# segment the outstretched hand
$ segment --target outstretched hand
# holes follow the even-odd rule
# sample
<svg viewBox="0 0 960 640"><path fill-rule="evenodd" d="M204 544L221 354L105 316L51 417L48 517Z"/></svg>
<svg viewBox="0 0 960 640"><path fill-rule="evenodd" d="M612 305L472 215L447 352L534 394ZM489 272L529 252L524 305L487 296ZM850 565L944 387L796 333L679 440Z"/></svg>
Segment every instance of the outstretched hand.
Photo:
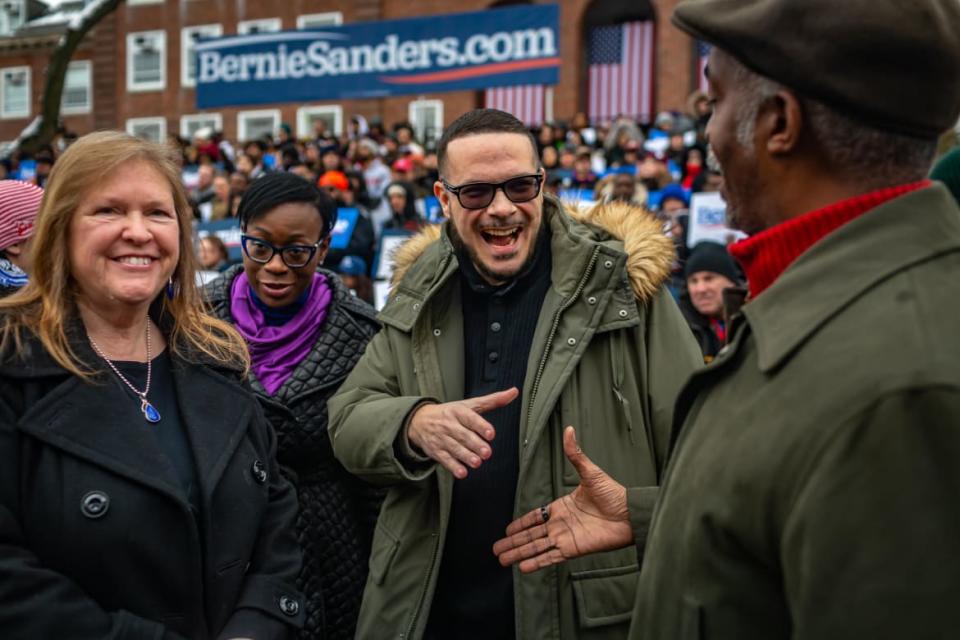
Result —
<svg viewBox="0 0 960 640"><path fill-rule="evenodd" d="M494 427L480 415L512 403L519 395L519 390L514 387L507 390L469 399L441 404L424 404L413 413L407 428L407 437L410 443L449 471L458 479L466 478L469 468L476 469L492 455L491 443L495 436Z"/></svg>
<svg viewBox="0 0 960 640"><path fill-rule="evenodd" d="M507 536L494 544L493 550L503 567L519 563L520 572L529 573L568 560L595 552L618 549L632 544L634 539L627 508L626 489L593 463L581 450L577 444L574 427L567 426L563 435L564 452L581 478L580 484L573 492L554 501L546 506L547 520L542 509L536 509L513 521L506 529Z"/></svg>

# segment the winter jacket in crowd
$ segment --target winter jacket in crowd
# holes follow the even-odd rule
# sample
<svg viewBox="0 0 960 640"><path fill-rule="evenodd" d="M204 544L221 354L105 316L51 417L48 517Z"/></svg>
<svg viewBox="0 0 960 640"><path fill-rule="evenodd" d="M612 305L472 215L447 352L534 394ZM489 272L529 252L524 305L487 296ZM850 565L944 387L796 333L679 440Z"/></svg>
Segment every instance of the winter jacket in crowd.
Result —
<svg viewBox="0 0 960 640"><path fill-rule="evenodd" d="M148 424L132 394L93 352L80 325L73 327L71 346L79 359L98 372L89 383L61 368L34 338L26 341L27 356L6 355L0 362L0 636L14 640L105 638L120 640L201 640L242 637L283 640L304 622L304 602L294 583L302 562L293 527L297 506L293 487L281 475L275 459L276 439L253 395L245 388L239 371L185 360L171 354L173 384L199 487L197 504L191 501L152 429L162 429L172 423Z"/></svg>
<svg viewBox="0 0 960 640"><path fill-rule="evenodd" d="M314 640L352 639L367 571L370 543L381 492L347 473L333 455L327 432L327 402L357 362L370 339L379 329L373 308L358 299L345 288L335 273L318 268L333 290L333 297L318 340L306 358L298 364L292 375L274 395L268 394L252 372L248 379L278 437L278 459L295 483L300 507L295 529L304 557L303 569L297 583L306 596L307 620L299 638ZM204 292L216 317L233 324L230 308L230 291L234 280L242 271L242 265L237 265L206 287Z"/></svg>
<svg viewBox="0 0 960 640"><path fill-rule="evenodd" d="M960 594L960 370L960 209L943 185L916 190L886 202L826 235L799 257L730 323L730 345L686 386L678 401L670 465L650 532L631 637L641 640L764 638L770 640L945 638L957 635Z"/></svg>
<svg viewBox="0 0 960 640"><path fill-rule="evenodd" d="M672 244L662 233L661 224L637 208L612 204L585 214L563 211L554 199L545 198L542 223L551 235L551 285L542 306L522 393L519 470L514 516L519 516L570 492L580 480L563 453L561 436L564 425L576 425L579 443L592 459L627 487L634 528L644 531L657 493L677 392L702 359L686 325L664 284L673 258ZM384 326L330 404L330 432L336 455L352 473L390 488L377 523L357 639L399 638L419 640L424 632L443 555L454 478L434 462L412 467L394 452L410 410L426 399L442 402L461 400L464 387L464 346L459 267L449 236L432 228L397 251L398 283L380 317ZM639 569L638 547L579 558L527 576L514 572L516 637L524 640L625 638Z"/></svg>

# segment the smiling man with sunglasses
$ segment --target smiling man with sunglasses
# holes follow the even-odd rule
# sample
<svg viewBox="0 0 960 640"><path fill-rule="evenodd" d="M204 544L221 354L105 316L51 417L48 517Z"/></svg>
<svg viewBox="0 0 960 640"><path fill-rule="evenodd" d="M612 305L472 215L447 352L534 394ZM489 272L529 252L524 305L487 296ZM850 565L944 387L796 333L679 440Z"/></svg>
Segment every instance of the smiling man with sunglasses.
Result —
<svg viewBox="0 0 960 640"><path fill-rule="evenodd" d="M638 554L627 549L591 557L529 577L501 566L491 550L513 517L567 494L578 478L564 457L563 428L575 424L585 448L599 455L630 490L631 515L641 530L649 516L664 461L673 403L681 384L703 359L664 284L674 253L658 222L641 209L618 204L589 212L566 211L542 191L544 175L532 136L522 123L505 112L483 109L464 114L446 129L437 149L440 178L433 188L448 221L408 242L397 254L394 290L380 317L385 326L329 405L334 452L351 473L391 487L378 522L357 638L381 638L388 632L410 640L452 638L542 639L624 637L638 571ZM582 517L598 517L585 503Z"/></svg>

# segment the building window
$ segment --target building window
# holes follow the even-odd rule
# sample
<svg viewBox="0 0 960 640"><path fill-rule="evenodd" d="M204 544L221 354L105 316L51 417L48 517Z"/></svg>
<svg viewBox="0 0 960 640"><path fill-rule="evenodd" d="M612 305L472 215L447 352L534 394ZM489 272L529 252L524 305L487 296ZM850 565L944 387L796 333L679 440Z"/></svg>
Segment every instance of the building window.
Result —
<svg viewBox="0 0 960 640"><path fill-rule="evenodd" d="M196 65L197 61L194 48L197 41L202 38L220 37L223 33L221 24L210 24L205 25L186 27L181 30L181 87L193 87L196 83Z"/></svg>
<svg viewBox="0 0 960 640"><path fill-rule="evenodd" d="M413 127L417 139L425 145L438 140L442 132L444 115L442 100L417 100L409 103L408 118Z"/></svg>
<svg viewBox="0 0 960 640"><path fill-rule="evenodd" d="M66 73L61 106L61 112L65 114L86 114L92 111L92 62L88 60L70 62Z"/></svg>
<svg viewBox="0 0 960 640"><path fill-rule="evenodd" d="M338 136L342 131L343 123L343 111L340 105L316 105L298 108L297 113L297 138L312 138L314 134L314 120L324 120L326 124L326 131Z"/></svg>
<svg viewBox="0 0 960 640"><path fill-rule="evenodd" d="M25 0L5 0L0 6L0 35L5 36L11 35L20 27L24 24L26 12Z"/></svg>
<svg viewBox="0 0 960 640"><path fill-rule="evenodd" d="M197 131L204 128L208 128L215 132L222 131L222 115L219 113L204 113L200 114L183 115L180 120L180 136L191 141Z"/></svg>
<svg viewBox="0 0 960 640"><path fill-rule="evenodd" d="M307 29L318 28L341 25L343 21L341 11L301 15L297 17L296 25L298 29Z"/></svg>
<svg viewBox="0 0 960 640"><path fill-rule="evenodd" d="M238 33L242 35L258 33L268 33L281 31L282 25L280 18L266 18L268 19L247 20L238 22Z"/></svg>
<svg viewBox="0 0 960 640"><path fill-rule="evenodd" d="M147 31L127 34L127 91L140 91L161 90L165 88L166 82L166 35L164 31Z"/></svg>
<svg viewBox="0 0 960 640"><path fill-rule="evenodd" d="M166 137L166 119L162 117L148 117L144 118L134 118L126 120L126 129L129 134L156 143L162 143Z"/></svg>
<svg viewBox="0 0 960 640"><path fill-rule="evenodd" d="M281 115L278 109L264 110L242 111L238 113L238 140L242 143L253 140L261 139L268 135L273 137L279 127Z"/></svg>
<svg viewBox="0 0 960 640"><path fill-rule="evenodd" d="M31 75L29 67L11 67L0 70L0 118L22 118L29 117L31 112Z"/></svg>

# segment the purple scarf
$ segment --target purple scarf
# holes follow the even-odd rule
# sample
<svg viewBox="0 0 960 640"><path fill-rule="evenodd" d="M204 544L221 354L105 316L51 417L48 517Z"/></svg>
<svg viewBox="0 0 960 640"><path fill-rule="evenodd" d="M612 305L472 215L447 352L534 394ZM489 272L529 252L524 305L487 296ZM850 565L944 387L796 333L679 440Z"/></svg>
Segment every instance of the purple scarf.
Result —
<svg viewBox="0 0 960 640"><path fill-rule="evenodd" d="M231 312L235 322L235 327L247 342L251 358L252 371L268 393L272 396L292 374L295 368L310 352L318 337L332 299L332 290L324 276L315 273L307 300L297 314L282 326L266 326L263 313L253 302L246 273L242 272L234 280L231 289Z"/></svg>

